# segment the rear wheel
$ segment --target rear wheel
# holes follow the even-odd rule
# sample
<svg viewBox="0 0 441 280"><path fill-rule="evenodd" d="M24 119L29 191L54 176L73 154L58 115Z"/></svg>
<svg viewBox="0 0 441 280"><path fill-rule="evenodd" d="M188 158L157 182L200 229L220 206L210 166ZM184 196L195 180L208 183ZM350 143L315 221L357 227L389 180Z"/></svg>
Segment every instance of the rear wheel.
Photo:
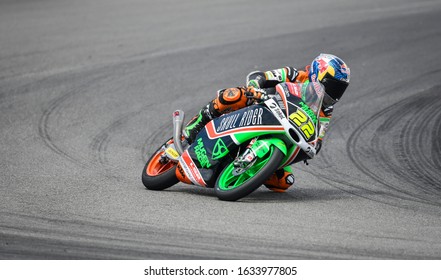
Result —
<svg viewBox="0 0 441 280"><path fill-rule="evenodd" d="M284 157L283 153L276 146L271 146L269 151L263 158L258 158L251 168L239 175L234 175L233 172L235 168L233 163L228 164L219 175L215 185L215 191L217 196L220 200L235 201L246 196L254 191L262 185L278 168Z"/></svg>
<svg viewBox="0 0 441 280"><path fill-rule="evenodd" d="M150 190L163 190L170 187L179 182L175 174L177 163L172 161L165 157L163 157L165 153L161 147L153 154L147 162L143 170L142 175L142 181L145 187ZM172 143L174 141L170 139L166 144Z"/></svg>

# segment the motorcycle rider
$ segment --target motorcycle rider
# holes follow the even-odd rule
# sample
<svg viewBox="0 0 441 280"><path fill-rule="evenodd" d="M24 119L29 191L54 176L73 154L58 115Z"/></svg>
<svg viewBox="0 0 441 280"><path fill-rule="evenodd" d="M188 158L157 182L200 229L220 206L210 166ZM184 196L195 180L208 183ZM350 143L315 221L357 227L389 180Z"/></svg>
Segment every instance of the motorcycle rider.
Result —
<svg viewBox="0 0 441 280"><path fill-rule="evenodd" d="M224 89L218 91L218 96L201 109L197 115L188 123L184 130L184 135L189 143L192 143L198 133L209 121L222 115L248 106L265 96L275 93L275 87L280 83L286 82L297 83L319 82L324 86L325 92L322 107L320 113L320 130L317 145L317 152L320 150L323 138L328 128L329 122L331 118L335 103L339 101L349 84L350 78L350 70L343 60L334 55L322 53L313 60L312 63L301 70L287 66L282 68L264 72L258 71L249 73L246 80L246 87L237 87ZM273 191L278 192L284 192L294 184L294 177L290 166L277 170L264 184Z"/></svg>

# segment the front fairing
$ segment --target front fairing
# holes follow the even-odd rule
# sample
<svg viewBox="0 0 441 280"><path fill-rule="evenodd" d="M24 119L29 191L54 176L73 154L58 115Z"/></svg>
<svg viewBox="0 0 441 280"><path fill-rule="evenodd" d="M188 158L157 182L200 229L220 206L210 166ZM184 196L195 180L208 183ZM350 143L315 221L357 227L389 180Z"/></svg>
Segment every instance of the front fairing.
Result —
<svg viewBox="0 0 441 280"><path fill-rule="evenodd" d="M281 83L276 88L277 95L274 98L282 109L291 122L292 125L299 131L300 131L304 138L308 142L313 142L317 139L319 131L319 125L320 114L324 93L323 86L319 83L305 83L301 84L297 83Z"/></svg>
<svg viewBox="0 0 441 280"><path fill-rule="evenodd" d="M290 125L308 145L315 148L319 134L320 124L319 118L324 94L323 86L319 83L308 83L281 83L276 86L276 93L273 99L275 100L284 113L284 115L288 117ZM284 166L311 158L299 147L294 146L290 157L285 161Z"/></svg>

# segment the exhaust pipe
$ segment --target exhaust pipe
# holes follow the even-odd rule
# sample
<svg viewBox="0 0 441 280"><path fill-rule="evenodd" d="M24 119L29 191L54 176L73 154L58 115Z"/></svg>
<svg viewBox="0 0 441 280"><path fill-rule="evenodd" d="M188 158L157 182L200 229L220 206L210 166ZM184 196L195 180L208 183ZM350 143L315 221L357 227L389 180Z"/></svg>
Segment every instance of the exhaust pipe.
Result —
<svg viewBox="0 0 441 280"><path fill-rule="evenodd" d="M181 110L176 110L173 114L173 132L174 130L173 136L174 144L176 149L180 156L184 153L184 149L183 149L181 141L182 133L182 128L185 116L183 111Z"/></svg>

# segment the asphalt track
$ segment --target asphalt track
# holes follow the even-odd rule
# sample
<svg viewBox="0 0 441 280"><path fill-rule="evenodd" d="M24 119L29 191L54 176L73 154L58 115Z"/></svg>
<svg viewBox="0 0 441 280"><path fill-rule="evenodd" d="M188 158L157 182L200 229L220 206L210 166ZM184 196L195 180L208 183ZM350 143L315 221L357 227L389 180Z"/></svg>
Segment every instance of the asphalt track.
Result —
<svg viewBox="0 0 441 280"><path fill-rule="evenodd" d="M0 259L441 259L441 1L382 0L364 1L264 1L142 0L108 1L2 0L0 8ZM294 165L297 185L284 194L273 193L263 188L236 203L218 201L212 190L180 184L162 192L147 191L141 183L140 174L146 159L171 133L171 115L174 109L181 109L191 116L221 88L243 84L247 73L256 69L267 70L286 65L302 67L320 52L334 53L343 58L351 68L351 85L336 109L322 152L308 165Z"/></svg>

